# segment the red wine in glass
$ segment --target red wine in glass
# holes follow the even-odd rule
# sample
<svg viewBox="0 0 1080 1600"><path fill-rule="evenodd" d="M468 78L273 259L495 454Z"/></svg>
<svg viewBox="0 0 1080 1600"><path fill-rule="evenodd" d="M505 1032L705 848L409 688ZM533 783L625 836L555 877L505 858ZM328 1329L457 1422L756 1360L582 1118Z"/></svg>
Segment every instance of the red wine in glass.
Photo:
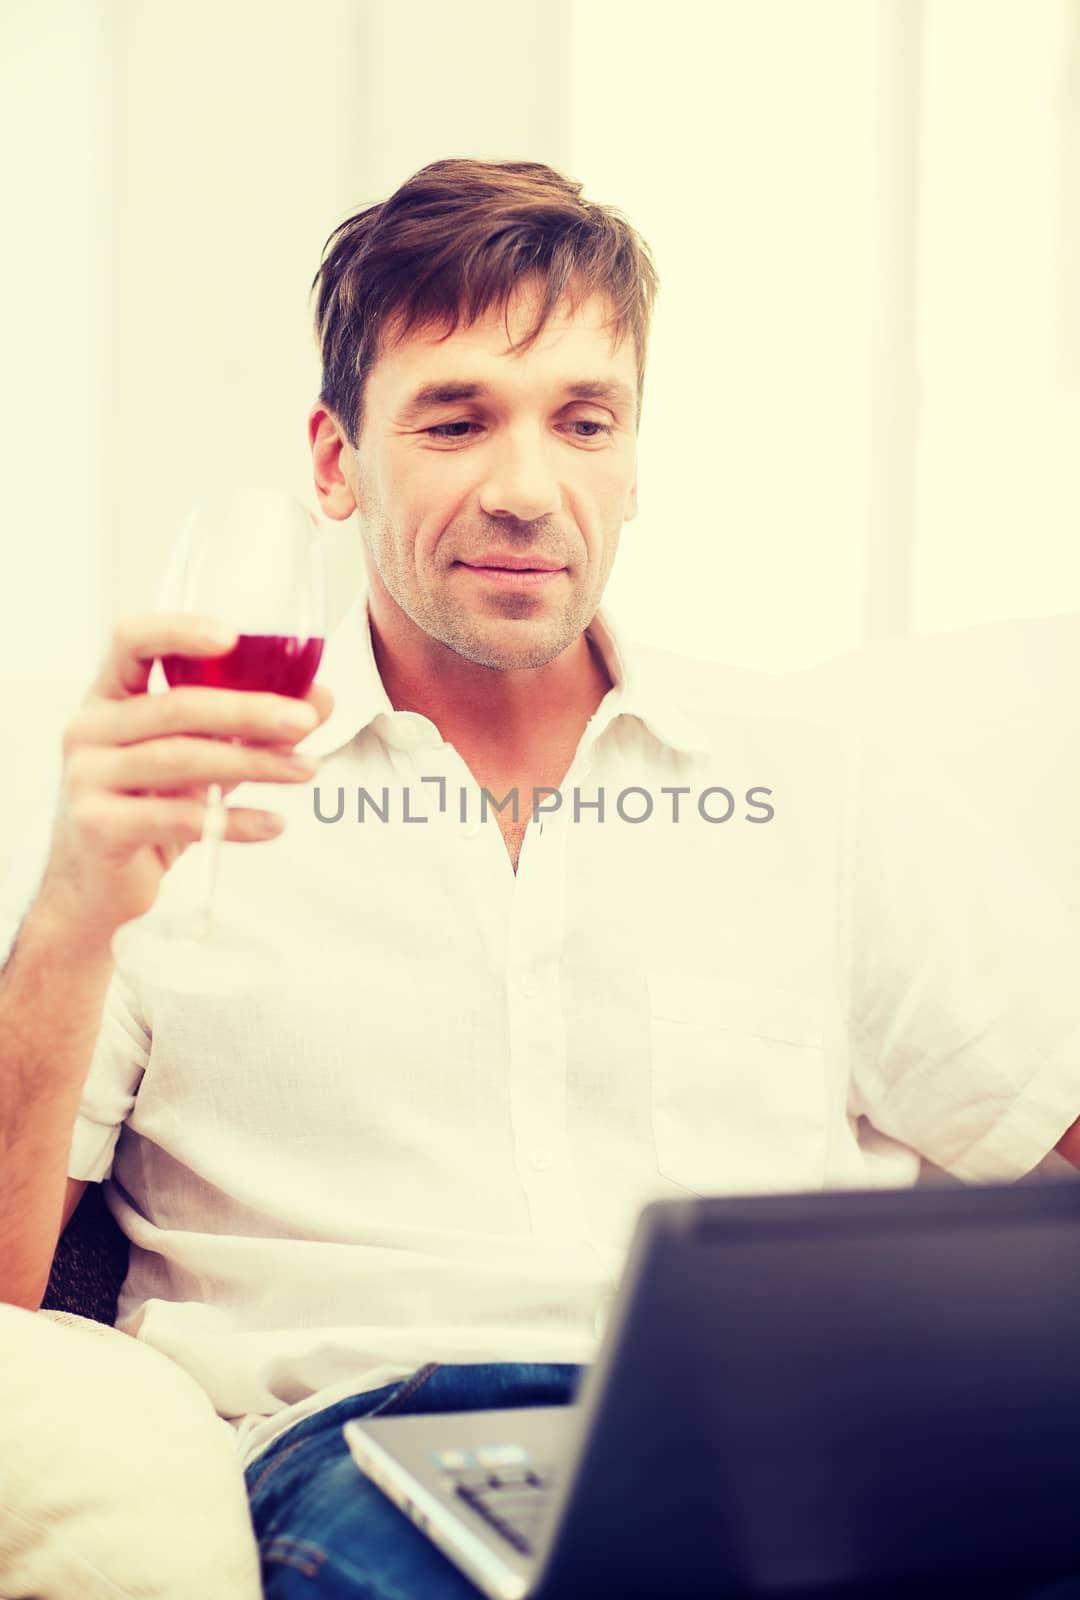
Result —
<svg viewBox="0 0 1080 1600"><path fill-rule="evenodd" d="M169 655L162 658L162 669L170 687L185 685L268 692L303 699L314 680L323 653L324 639L320 637L303 638L298 636L240 633L233 649L221 657L203 658Z"/></svg>
<svg viewBox="0 0 1080 1600"><path fill-rule="evenodd" d="M266 692L300 700L308 694L323 656L327 613L324 563L317 523L309 509L272 490L257 488L232 492L199 505L188 518L172 552L159 599L162 612L196 614L235 630L235 646L215 657L194 658L171 653L160 660L169 687L192 686ZM275 981L281 969L275 940L239 921L225 922L214 914L218 866L228 825L222 785L212 781L206 788L202 837L195 858L198 903L190 913L158 907L116 930L112 949L119 968L133 978L184 993L231 993Z"/></svg>

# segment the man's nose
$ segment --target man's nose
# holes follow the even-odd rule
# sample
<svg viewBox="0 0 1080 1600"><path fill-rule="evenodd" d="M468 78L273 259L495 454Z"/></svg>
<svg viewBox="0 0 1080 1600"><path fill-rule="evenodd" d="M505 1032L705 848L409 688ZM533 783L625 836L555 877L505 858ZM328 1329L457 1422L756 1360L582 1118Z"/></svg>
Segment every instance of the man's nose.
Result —
<svg viewBox="0 0 1080 1600"><path fill-rule="evenodd" d="M518 434L515 438L507 435L488 453L486 477L480 492L480 505L491 517L512 516L524 522L555 514L561 509L562 497L549 447L546 442L531 435Z"/></svg>

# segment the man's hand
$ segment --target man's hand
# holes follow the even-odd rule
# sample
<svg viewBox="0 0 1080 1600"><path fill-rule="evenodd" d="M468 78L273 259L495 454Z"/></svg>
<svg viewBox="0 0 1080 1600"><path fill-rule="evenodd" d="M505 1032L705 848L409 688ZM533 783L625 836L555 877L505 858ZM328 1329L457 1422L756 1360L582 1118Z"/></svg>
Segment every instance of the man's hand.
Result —
<svg viewBox="0 0 1080 1600"><path fill-rule="evenodd" d="M315 685L304 700L264 693L184 686L159 695L145 692L154 659L173 653L209 658L227 653L233 639L213 636L208 621L188 615L152 615L119 622L93 688L63 733L64 768L49 856L37 904L102 948L119 925L150 910L165 872L202 833L207 787L216 781L226 794L244 781L304 783L317 771L318 761L293 754L293 746L324 721L333 707L330 691ZM241 808L228 810L226 840L251 843L275 837L285 824L273 813ZM234 737L250 742L242 746L226 742Z"/></svg>

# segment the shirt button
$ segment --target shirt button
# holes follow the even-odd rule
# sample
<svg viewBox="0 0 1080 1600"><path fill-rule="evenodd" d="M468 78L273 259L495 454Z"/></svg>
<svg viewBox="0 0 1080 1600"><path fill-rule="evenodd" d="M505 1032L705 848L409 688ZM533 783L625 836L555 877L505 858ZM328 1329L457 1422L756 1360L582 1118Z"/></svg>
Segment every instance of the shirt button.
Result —
<svg viewBox="0 0 1080 1600"><path fill-rule="evenodd" d="M553 1164L552 1158L550 1152L543 1150L535 1150L531 1156L531 1165L538 1171L547 1171L551 1169Z"/></svg>

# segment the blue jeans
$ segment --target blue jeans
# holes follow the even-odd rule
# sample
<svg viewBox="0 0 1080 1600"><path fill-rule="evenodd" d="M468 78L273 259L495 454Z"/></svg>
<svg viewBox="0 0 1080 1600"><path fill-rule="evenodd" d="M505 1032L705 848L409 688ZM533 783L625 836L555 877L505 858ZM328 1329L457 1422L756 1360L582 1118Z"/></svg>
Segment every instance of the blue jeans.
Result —
<svg viewBox="0 0 1080 1600"><path fill-rule="evenodd" d="M426 1365L404 1381L346 1399L302 1420L272 1443L246 1470L245 1477L259 1549L265 1600L441 1600L477 1600L478 1589L356 1468L340 1430L348 1419L378 1415L450 1412L564 1404L572 1400L584 1368L572 1364Z"/></svg>
<svg viewBox="0 0 1080 1600"><path fill-rule="evenodd" d="M356 1467L341 1432L343 1423L351 1418L404 1413L423 1414L569 1403L585 1369L567 1364L511 1364L440 1365L432 1362L400 1382L349 1398L304 1419L282 1435L247 1468L245 1478L260 1555L265 1600L477 1600L478 1590ZM1080 1600L1080 1578L1029 1591L1022 1600Z"/></svg>

